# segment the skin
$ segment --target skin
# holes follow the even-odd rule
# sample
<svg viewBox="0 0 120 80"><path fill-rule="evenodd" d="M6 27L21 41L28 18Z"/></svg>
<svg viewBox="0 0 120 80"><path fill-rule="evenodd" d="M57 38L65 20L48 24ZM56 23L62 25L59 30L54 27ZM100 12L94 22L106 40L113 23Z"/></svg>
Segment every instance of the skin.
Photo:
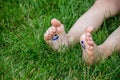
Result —
<svg viewBox="0 0 120 80"><path fill-rule="evenodd" d="M44 35L44 39L46 42L48 44L55 50L61 51L62 50L61 47L66 46L68 46L68 42L69 44L68 40L68 36L64 30L64 26L65 25L61 24L61 22L56 19L52 19L51 22L52 26L48 29ZM55 40L52 40L52 37L57 34L58 37L59 35L59 39Z"/></svg>
<svg viewBox="0 0 120 80"><path fill-rule="evenodd" d="M119 11L119 7L120 1L118 0L96 0L96 1L90 9L79 18L76 22L71 28L67 34L66 33L64 30L64 26L60 21L56 19L52 19L51 21L51 25L53 25L45 32L44 37L44 39L48 45L49 44L53 49L60 51L62 46L66 46L67 47L74 43L76 43L80 41L83 41L86 48L84 49L83 50L83 59L86 63L91 64L92 64L101 59L102 58L107 57L111 55L114 49L115 51L118 50L119 52L120 48L118 44L117 48L115 49L115 48L118 43L119 45L119 43L117 39L116 43L113 39L112 41L112 37L120 39L120 38L113 36L116 36L116 34L120 33L120 30L115 30L117 31L113 32L115 34L111 34L110 39L108 36L108 38L102 45L96 46L96 45L92 39L92 34L91 36L92 31L96 31L101 25L104 20L105 19L112 16L116 15ZM52 40L52 37L57 34L60 37L56 40ZM104 50L101 49L106 49L105 52L100 52ZM110 48L107 48L107 46L110 46ZM98 54L100 55L95 55L95 53ZM111 44L111 45L109 44L110 42ZM113 44L114 42L114 46ZM89 55L86 55L87 54Z"/></svg>
<svg viewBox="0 0 120 80"><path fill-rule="evenodd" d="M87 28L85 33L80 37L80 41L83 41L85 46L86 47L81 49L83 49L83 60L89 65L91 65L97 62L102 59L104 59L108 57L115 51L120 51L120 41L119 43L120 39L120 36L117 35L120 34L120 25L105 41L103 44L97 46L94 42L92 38L91 32L92 34L93 29L94 28L90 27Z"/></svg>

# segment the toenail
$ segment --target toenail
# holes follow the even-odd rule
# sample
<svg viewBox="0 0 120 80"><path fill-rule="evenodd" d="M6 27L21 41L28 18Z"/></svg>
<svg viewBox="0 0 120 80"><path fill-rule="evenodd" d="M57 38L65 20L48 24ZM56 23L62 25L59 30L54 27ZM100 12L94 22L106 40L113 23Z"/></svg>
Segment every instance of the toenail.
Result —
<svg viewBox="0 0 120 80"><path fill-rule="evenodd" d="M53 36L52 39L53 41L58 40L59 36L57 34Z"/></svg>
<svg viewBox="0 0 120 80"><path fill-rule="evenodd" d="M80 42L83 49L85 49L85 45L83 41Z"/></svg>
<svg viewBox="0 0 120 80"><path fill-rule="evenodd" d="M92 39L91 42L92 43L93 43Z"/></svg>
<svg viewBox="0 0 120 80"><path fill-rule="evenodd" d="M89 47L91 46L87 46L87 49L91 48Z"/></svg>
<svg viewBox="0 0 120 80"><path fill-rule="evenodd" d="M53 32L56 32L56 30L53 30Z"/></svg>
<svg viewBox="0 0 120 80"><path fill-rule="evenodd" d="M91 33L87 33L87 36L91 35L89 34Z"/></svg>

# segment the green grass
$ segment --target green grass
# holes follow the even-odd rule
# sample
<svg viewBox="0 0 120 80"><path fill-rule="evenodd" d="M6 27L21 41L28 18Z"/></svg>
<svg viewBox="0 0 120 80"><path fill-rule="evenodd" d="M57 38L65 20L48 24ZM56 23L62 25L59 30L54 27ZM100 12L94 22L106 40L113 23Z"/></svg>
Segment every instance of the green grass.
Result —
<svg viewBox="0 0 120 80"><path fill-rule="evenodd" d="M119 52L117 52L110 57L110 58L104 61L102 61L97 64L93 66L86 66L82 60L82 52L79 43L70 48L64 52L58 52L54 51L47 45L46 44L43 39L43 35L44 33L50 25L50 21L52 18L56 18L60 20L65 26L66 31L68 31L74 23L82 14L88 10L90 6L95 2L91 0L0 0L0 80L119 80L120 78L120 57ZM102 26L97 32L92 35L94 35L94 39L97 44L99 44L103 43L105 39L109 36L110 33L116 29L119 25L120 19L120 15L105 20Z"/></svg>

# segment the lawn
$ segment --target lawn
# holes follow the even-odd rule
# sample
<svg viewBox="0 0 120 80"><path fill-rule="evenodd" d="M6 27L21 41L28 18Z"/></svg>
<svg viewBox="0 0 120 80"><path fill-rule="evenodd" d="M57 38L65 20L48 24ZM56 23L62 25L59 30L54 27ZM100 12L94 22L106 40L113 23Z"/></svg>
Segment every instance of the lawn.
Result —
<svg viewBox="0 0 120 80"><path fill-rule="evenodd" d="M79 43L76 43L78 44L72 46L64 52L60 52L54 51L46 44L43 38L44 32L48 29L50 25L50 21L52 18L56 18L60 20L65 26L65 29L67 33L68 31L74 23L83 13L87 11L94 2L94 0L0 0L0 80L120 80L120 57L119 52L114 52L114 54L110 57L104 61L102 61L92 66L87 66L82 60L82 52ZM109 35L111 33L119 26L120 19L120 15L117 15L117 16L109 18L110 19L105 20L102 26L98 31L93 33L93 37L95 42L98 44L102 44Z"/></svg>

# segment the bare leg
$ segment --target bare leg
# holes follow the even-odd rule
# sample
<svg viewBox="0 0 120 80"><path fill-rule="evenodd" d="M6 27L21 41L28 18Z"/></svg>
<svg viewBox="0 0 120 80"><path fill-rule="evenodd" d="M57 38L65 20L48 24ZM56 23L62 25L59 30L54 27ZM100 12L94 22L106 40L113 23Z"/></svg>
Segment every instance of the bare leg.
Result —
<svg viewBox="0 0 120 80"><path fill-rule="evenodd" d="M120 31L120 27L119 25L118 29L115 30L107 39L102 45L96 46L96 45L92 39L91 33L93 29L91 28L93 27L89 27L86 29L86 33L82 35L80 39L83 49L83 60L87 63L91 65L92 64L93 64L101 59L104 59L111 55L113 51L120 51L120 35L119 37Z"/></svg>
<svg viewBox="0 0 120 80"><path fill-rule="evenodd" d="M120 0L96 0L96 1L92 7L83 15L82 15L70 30L68 33L69 39L69 43L74 42L78 42L79 40L79 38L81 35L82 34L86 31L85 30L88 26L92 26L93 28L93 30L97 30L101 25L104 20L105 19L111 16L113 16L118 13L119 10L118 7L119 4L115 4Z"/></svg>
<svg viewBox="0 0 120 80"><path fill-rule="evenodd" d="M104 19L114 15L118 13L118 8L117 8L119 4L115 4L120 0L96 0L96 1L92 7L82 16L81 16L73 26L68 33L67 35L64 30L64 26L57 20L52 20L52 27L49 28L46 32L44 38L47 43L51 45L54 49L58 49L62 46L64 46L62 45L68 46L72 44L74 41L74 43L79 42L79 38L81 35L82 34L83 34L86 28L91 25L93 28L93 30L97 30L101 25ZM53 40L52 37L55 37L53 36L57 34L58 36L56 37L60 36L59 39Z"/></svg>

